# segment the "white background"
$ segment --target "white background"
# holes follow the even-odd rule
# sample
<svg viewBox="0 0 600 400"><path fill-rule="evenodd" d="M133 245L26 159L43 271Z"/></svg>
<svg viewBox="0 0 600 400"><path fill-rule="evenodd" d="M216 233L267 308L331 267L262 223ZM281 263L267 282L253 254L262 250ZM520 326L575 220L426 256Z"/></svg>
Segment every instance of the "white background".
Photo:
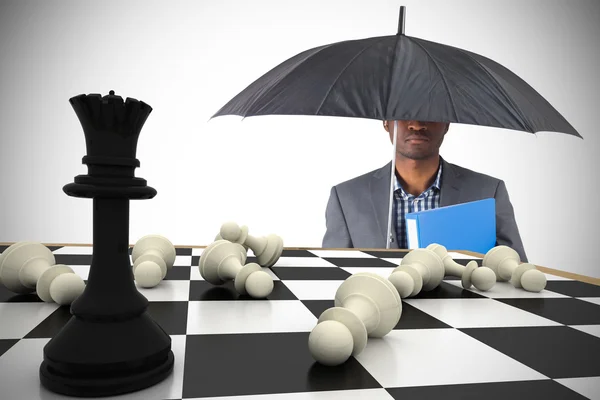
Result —
<svg viewBox="0 0 600 400"><path fill-rule="evenodd" d="M399 5L407 5L406 34L468 49L498 61L530 83L577 128L585 140L556 133L531 134L497 129L452 125L440 153L449 161L505 180L530 261L537 264L600 278L598 263L598 170L600 82L599 32L600 8L597 1L499 1L349 0L259 1L225 0L169 1L0 1L0 242L34 240L49 243L92 243L92 200L67 197L61 188L87 169L80 162L86 151L82 129L67 99L82 93L115 93L147 102L154 108L141 133L137 154L142 166L135 172L159 192L153 200L131 202L131 242L148 233L162 234L178 245L209 245L223 222L231 219L249 226L252 234L278 233L288 246L319 247L325 228L324 211L331 186L384 165L391 157L391 144L379 121L320 117L210 118L223 104L270 68L303 50L330 42L396 33Z"/></svg>

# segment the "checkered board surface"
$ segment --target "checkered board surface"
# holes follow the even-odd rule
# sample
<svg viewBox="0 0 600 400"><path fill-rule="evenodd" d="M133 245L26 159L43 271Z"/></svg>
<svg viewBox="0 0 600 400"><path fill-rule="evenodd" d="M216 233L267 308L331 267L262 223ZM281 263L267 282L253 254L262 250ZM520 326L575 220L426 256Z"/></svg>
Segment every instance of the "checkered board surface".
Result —
<svg viewBox="0 0 600 400"><path fill-rule="evenodd" d="M275 280L274 292L266 300L258 300L238 296L230 283L216 288L201 279L197 266L202 249L178 248L175 265L158 287L140 290L150 301L149 312L171 337L175 360L174 372L168 379L151 388L118 398L153 399L231 399L244 400L421 399L600 399L600 287L549 275L547 289L538 294L515 289L508 283L498 283L491 291L463 290L457 278L448 278L435 290L404 300L401 319L394 330L382 339L370 339L364 352L338 367L325 367L315 363L308 352L307 339L321 313L333 305L334 293L344 279L356 272L371 271L387 278L405 253L317 250L286 250L275 266L267 270ZM63 398L40 387L38 375L43 346L70 318L69 308L41 302L36 295L16 295L0 288L0 400ZM92 253L90 247L51 247L58 263L69 265L86 280ZM473 258L451 252L455 260L464 265ZM255 261L250 250L248 262Z"/></svg>

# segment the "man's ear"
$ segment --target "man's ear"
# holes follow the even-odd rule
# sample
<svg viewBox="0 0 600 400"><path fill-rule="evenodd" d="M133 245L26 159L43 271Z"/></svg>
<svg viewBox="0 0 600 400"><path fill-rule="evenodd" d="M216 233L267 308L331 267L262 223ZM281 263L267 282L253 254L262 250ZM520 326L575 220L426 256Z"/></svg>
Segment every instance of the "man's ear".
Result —
<svg viewBox="0 0 600 400"><path fill-rule="evenodd" d="M387 120L383 120L383 126L385 130L389 133L389 122Z"/></svg>

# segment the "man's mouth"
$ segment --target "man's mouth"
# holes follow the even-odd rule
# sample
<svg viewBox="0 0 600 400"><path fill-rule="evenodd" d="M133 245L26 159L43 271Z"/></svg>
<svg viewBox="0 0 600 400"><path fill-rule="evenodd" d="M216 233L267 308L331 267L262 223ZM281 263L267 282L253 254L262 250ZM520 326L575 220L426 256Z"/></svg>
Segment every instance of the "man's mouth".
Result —
<svg viewBox="0 0 600 400"><path fill-rule="evenodd" d="M428 138L421 136L412 136L407 138L407 141L420 142L428 141Z"/></svg>

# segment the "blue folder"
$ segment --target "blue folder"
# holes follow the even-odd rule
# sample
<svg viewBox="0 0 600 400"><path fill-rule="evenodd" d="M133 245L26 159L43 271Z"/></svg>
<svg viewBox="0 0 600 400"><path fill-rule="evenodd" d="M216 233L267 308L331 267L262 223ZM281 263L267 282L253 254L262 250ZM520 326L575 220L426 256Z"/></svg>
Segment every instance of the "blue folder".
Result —
<svg viewBox="0 0 600 400"><path fill-rule="evenodd" d="M449 250L460 250L471 251L485 254L496 245L496 225L495 198L480 200L428 210L406 214L406 225L407 241L409 249L424 248L433 243L443 245Z"/></svg>

